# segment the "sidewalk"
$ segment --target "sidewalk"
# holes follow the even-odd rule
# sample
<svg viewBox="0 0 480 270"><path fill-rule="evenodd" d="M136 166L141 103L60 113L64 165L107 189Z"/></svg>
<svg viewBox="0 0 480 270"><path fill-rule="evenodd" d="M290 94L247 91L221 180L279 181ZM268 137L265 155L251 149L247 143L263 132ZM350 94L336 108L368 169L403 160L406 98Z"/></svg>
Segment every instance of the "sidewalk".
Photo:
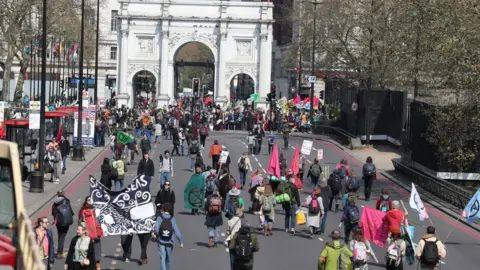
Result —
<svg viewBox="0 0 480 270"><path fill-rule="evenodd" d="M28 214L31 217L35 216L39 210L43 209L56 195L59 190L66 190L66 188L75 182L81 175L88 166L92 165L96 159L104 155L102 155L108 147L101 147L89 148L92 150L86 150L85 157L85 161L72 161L70 157L67 161L67 169L64 175L60 174L60 182L58 185L45 180L44 193L33 193L29 192L29 182L22 182L24 204Z"/></svg>

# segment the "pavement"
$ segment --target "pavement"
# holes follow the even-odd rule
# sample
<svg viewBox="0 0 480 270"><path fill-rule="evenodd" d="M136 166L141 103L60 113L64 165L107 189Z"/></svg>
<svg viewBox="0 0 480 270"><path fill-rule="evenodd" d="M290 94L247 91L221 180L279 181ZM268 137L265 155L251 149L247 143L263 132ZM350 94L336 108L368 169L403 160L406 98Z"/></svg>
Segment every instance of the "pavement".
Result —
<svg viewBox="0 0 480 270"><path fill-rule="evenodd" d="M85 161L72 161L70 156L67 160L67 169L64 175L60 174L60 182L56 184L45 180L44 193L33 193L29 191L30 184L28 181L22 183L24 204L27 211L31 217L33 217L54 198L59 190L66 189L75 182L88 167L93 166L96 160L103 160L106 147L86 148L85 157ZM51 174L47 174L47 178L48 180Z"/></svg>
<svg viewBox="0 0 480 270"><path fill-rule="evenodd" d="M192 174L187 170L189 166L189 158L185 156L173 156L175 176L172 181L172 187L176 194L177 199L175 215L184 239L185 245L181 250L177 244L173 253L172 269L201 269L222 270L229 269L229 258L223 245L213 249L207 248L208 237L204 222L204 215L193 216L183 209L183 189ZM254 269L274 269L278 270L301 269L316 269L318 256L329 239L326 235L309 240L306 226L297 226L297 235L292 235L284 233L284 221L282 209L278 206L276 210L276 222L274 226L274 236L268 237L258 234L260 250L255 256ZM475 264L480 238L480 234L438 210L434 206L426 204L430 219L421 222L414 210L409 209L409 224L416 226L414 241L418 241L424 233L426 227L432 224L436 226L439 237L443 240L449 235L447 242L447 256L442 262L441 269L478 269ZM139 267L134 261L126 263L121 260L122 253L119 236L107 236L102 241L102 269L159 269L159 256L154 243L149 244L148 253L149 263ZM324 158L321 162L325 172L331 172L341 158L346 158L351 168L360 176L364 158L358 159L345 151L336 144L327 140L313 140L313 150L308 159L313 160L317 155L316 149L324 149ZM210 144L216 139L228 149L232 162L230 166L234 177L238 180L238 173L235 166L240 155L247 150L245 139L247 133L226 131L222 132L212 132L204 151L204 164L211 164L208 154ZM94 161L67 190L66 194L70 199L75 212L79 210L84 199L90 193L87 181L88 173L100 178L99 162ZM372 198L377 198L383 188L389 188L392 199L402 199L408 208L409 193L379 174L379 179L374 184ZM261 154L250 157L253 168L266 169L270 158L265 139ZM296 144L301 146L303 138L291 136L289 149L279 149L289 162L292 158ZM337 228L341 217L341 213L328 212L326 231L329 232ZM171 141L164 141L155 149L151 155L158 171L158 156L166 149L172 150ZM384 269L384 249L374 247L374 252L381 263L370 262L369 269ZM137 156L134 164L130 166L125 180L127 185L132 182L140 157ZM132 260L138 260L140 253L139 242L134 237ZM305 178L305 191L300 197L305 198L311 190L310 181ZM374 201L364 201L361 195L358 203L361 207L374 206ZM247 218L253 227L259 224L258 217L247 214ZM65 246L68 245L75 232L75 228L70 228ZM52 219L49 205L39 212ZM157 193L159 176L155 174L156 185L152 183L152 193ZM242 193L247 207L251 204L245 189ZM63 269L63 260L57 260L54 269ZM283 146L282 136L277 136L278 146ZM405 269L417 269L417 264L405 267ZM111 150L107 149L103 154L107 156ZM225 233L225 225L220 231ZM358 194L363 194L362 188ZM226 237L221 237L222 242Z"/></svg>

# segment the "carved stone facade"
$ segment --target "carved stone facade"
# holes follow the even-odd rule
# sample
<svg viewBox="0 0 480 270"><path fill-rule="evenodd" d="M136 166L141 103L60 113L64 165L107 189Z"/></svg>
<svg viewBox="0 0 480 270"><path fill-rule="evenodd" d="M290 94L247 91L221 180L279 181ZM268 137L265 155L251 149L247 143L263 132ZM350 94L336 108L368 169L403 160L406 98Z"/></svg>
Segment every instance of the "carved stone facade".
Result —
<svg viewBox="0 0 480 270"><path fill-rule="evenodd" d="M272 50L272 28L273 20L272 15L273 3L266 2L203 1L199 3L186 0L165 3L164 1L152 2L133 1L121 4L124 8L120 9L118 24L121 25L121 31L117 31L119 51L117 59L117 101L118 106L125 105L132 107L133 103L133 95L132 80L136 73L145 70L150 71L156 78L157 98L157 104L161 106L175 100L175 54L183 45L192 42L202 43L212 51L215 66L214 73L215 80L213 90L215 100L222 104L230 99L230 82L235 75L244 73L252 77L255 84L254 91L265 97L270 85Z"/></svg>

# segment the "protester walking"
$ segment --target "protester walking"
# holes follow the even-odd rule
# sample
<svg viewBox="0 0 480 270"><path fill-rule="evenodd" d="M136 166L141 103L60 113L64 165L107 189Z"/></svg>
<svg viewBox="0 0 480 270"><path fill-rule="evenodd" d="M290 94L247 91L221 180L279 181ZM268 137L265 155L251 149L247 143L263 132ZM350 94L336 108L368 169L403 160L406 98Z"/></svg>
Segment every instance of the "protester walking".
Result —
<svg viewBox="0 0 480 270"><path fill-rule="evenodd" d="M252 234L250 226L244 224L231 238L229 245L229 250L234 250L234 270L252 270L254 265L254 253L259 252L259 243L256 235Z"/></svg>
<svg viewBox="0 0 480 270"><path fill-rule="evenodd" d="M157 214L161 212L160 211L162 206L163 205L168 203L172 209L171 214L173 217L174 213L174 207L176 202L175 193L171 188L171 184L167 179L164 184L163 186L158 192L155 199L155 204L157 208Z"/></svg>
<svg viewBox="0 0 480 270"><path fill-rule="evenodd" d="M47 269L48 270L52 269L55 262L55 249L54 245L53 234L51 230L48 226L50 224L46 216L38 218L36 223L34 232L35 236L35 240L39 249L40 257L43 261Z"/></svg>
<svg viewBox="0 0 480 270"><path fill-rule="evenodd" d="M361 215L360 216L360 211L358 207L357 208L355 200L352 196L348 199L348 203L346 207L344 208L343 213L341 220L341 221L338 227L341 228L343 223L345 235L344 237L345 243L349 242L351 232L357 228L359 224Z"/></svg>
<svg viewBox="0 0 480 270"><path fill-rule="evenodd" d="M386 270L403 270L403 258L405 257L406 253L406 244L399 233L395 233L390 236L392 240L390 244L387 246L386 257Z"/></svg>
<svg viewBox="0 0 480 270"><path fill-rule="evenodd" d="M252 168L250 160L247 152L244 152L237 162L239 174L240 185L240 189L243 189L246 183L246 179L247 173L249 170L251 173L252 169Z"/></svg>
<svg viewBox="0 0 480 270"><path fill-rule="evenodd" d="M349 258L353 257L353 253L345 246L340 243L341 235L339 231L335 230L330 235L332 241L328 242L323 250L320 255L318 262L318 269L333 270L344 269L348 269L346 264L345 264L344 260L341 260L341 256L345 256Z"/></svg>
<svg viewBox="0 0 480 270"><path fill-rule="evenodd" d="M114 172L111 165L110 166L110 161L108 158L104 158L103 163L101 167L101 172L100 183L104 186L109 189L112 189L112 179L117 179L116 171L114 174Z"/></svg>
<svg viewBox="0 0 480 270"><path fill-rule="evenodd" d="M324 210L323 201L320 195L321 189L316 185L313 189L312 194L308 196L305 200L304 205L308 210L307 215L307 225L310 230L310 239L313 239L314 234L316 233L319 228L320 221L324 214Z"/></svg>
<svg viewBox="0 0 480 270"><path fill-rule="evenodd" d="M100 263L101 259L101 237L103 237L103 231L98 221L92 201L91 197L87 196L85 199L83 204L79 211L79 221L85 223L88 235L93 242L94 246L94 250L95 254L94 253L96 269L99 270L102 268Z"/></svg>
<svg viewBox="0 0 480 270"><path fill-rule="evenodd" d="M275 208L276 202L274 194L271 185L267 183L263 186L257 188L257 193L261 194L259 198L259 202L261 206L260 209L260 215L263 227L263 231L265 236L273 236L273 225L275 221Z"/></svg>
<svg viewBox="0 0 480 270"><path fill-rule="evenodd" d="M208 237L209 237L208 244L209 248L216 247L219 240L220 235L219 228L223 225L222 210L222 199L219 195L217 191L212 194L206 200L205 208L207 209L206 218L204 225L207 227Z"/></svg>
<svg viewBox="0 0 480 270"><path fill-rule="evenodd" d="M137 233L141 249L140 260L139 265L144 265L148 263L147 251L148 245L149 242L151 237L151 233L147 232L149 233ZM130 235L121 235L121 244L123 251L123 258L124 262L130 263L132 250L133 234L128 234Z"/></svg>
<svg viewBox="0 0 480 270"><path fill-rule="evenodd" d="M294 178L290 178L288 182L282 183L277 187L277 193L281 195L285 194L284 200L280 201L285 212L285 231L290 233L295 234L296 216L296 212L300 205L300 198L298 190L293 183Z"/></svg>
<svg viewBox="0 0 480 270"><path fill-rule="evenodd" d="M88 235L88 231L85 222L77 226L76 236L71 240L66 260L65 261L64 270L96 270L101 269L95 264L94 263L97 259L93 241L91 239Z"/></svg>
<svg viewBox="0 0 480 270"><path fill-rule="evenodd" d="M219 161L220 155L223 149L221 145L220 146L218 142L216 139L210 149L209 156L211 159L212 157L212 167L216 170L218 170L219 166Z"/></svg>
<svg viewBox="0 0 480 270"><path fill-rule="evenodd" d="M125 173L126 173L128 169L121 157L120 155L117 155L116 159L112 164L113 169L116 173L116 179L112 179L115 181L114 182L115 191L120 191L124 189L124 181Z"/></svg>
<svg viewBox="0 0 480 270"><path fill-rule="evenodd" d="M180 248L184 247L182 236L179 228L174 217L170 214L172 210L171 206L167 203L162 206L161 214L157 218L155 225L154 232L152 232L152 238L154 238L157 243L157 247L160 258L160 269L165 270L171 270L172 253L173 251L175 241L174 240L175 236L180 244Z"/></svg>
<svg viewBox="0 0 480 270"><path fill-rule="evenodd" d="M70 152L70 142L67 140L66 140L64 136L61 136L61 140L59 144L62 162L62 170L61 174L65 174L66 169L67 169L66 165L67 163L66 161L68 156Z"/></svg>
<svg viewBox="0 0 480 270"><path fill-rule="evenodd" d="M209 131L207 125L205 124L203 124L199 129L200 138L200 142L203 147L205 147L205 143L206 139L209 135Z"/></svg>
<svg viewBox="0 0 480 270"><path fill-rule="evenodd" d="M142 159L141 159L137 168L137 175L139 176L143 175L148 183L149 187L155 172L155 170L153 161L149 158L149 155L147 151L146 154L145 152Z"/></svg>
<svg viewBox="0 0 480 270"><path fill-rule="evenodd" d="M160 188L163 186L166 181L170 181L171 183L171 179L173 175L173 164L172 160L170 156L170 151L166 150L165 149L163 157L161 154L160 159L159 165L160 179Z"/></svg>
<svg viewBox="0 0 480 270"><path fill-rule="evenodd" d="M331 208L330 204L332 200L331 199L333 195L330 187L327 183L327 182L324 177L322 180L320 184L320 197L322 198L322 202L324 207L324 213L322 218L321 219L321 223L319 232L321 236L325 233L325 229L327 220L328 212L329 212Z"/></svg>
<svg viewBox="0 0 480 270"><path fill-rule="evenodd" d="M364 185L365 191L364 189L365 200L368 201L370 200L371 192L373 183L376 178L376 167L373 163L373 159L371 157L367 157L366 162L363 166L362 171L362 178L364 181Z"/></svg>
<svg viewBox="0 0 480 270"><path fill-rule="evenodd" d="M58 239L57 244L57 248L56 259L63 259L64 246L65 238L68 232L69 228L73 223L73 219L74 213L69 199L65 197L64 192L61 190L57 192L57 197L56 197L52 206L52 215L54 219L54 225L56 226Z"/></svg>
<svg viewBox="0 0 480 270"><path fill-rule="evenodd" d="M372 251L369 241L364 238L363 228L357 227L353 232L352 239L349 243L349 247L353 254L352 264L353 266L353 270L368 270L368 265L367 263Z"/></svg>
<svg viewBox="0 0 480 270"><path fill-rule="evenodd" d="M312 187L313 187L317 186L322 175L322 169L320 165L318 160L315 158L312 165L311 165L307 174L307 178L309 178L310 176Z"/></svg>
<svg viewBox="0 0 480 270"><path fill-rule="evenodd" d="M420 267L421 270L440 270L440 260L446 257L446 250L445 246L436 235L436 229L432 226L428 226L426 232L426 234L422 236L422 238L417 245L416 256L419 261Z"/></svg>

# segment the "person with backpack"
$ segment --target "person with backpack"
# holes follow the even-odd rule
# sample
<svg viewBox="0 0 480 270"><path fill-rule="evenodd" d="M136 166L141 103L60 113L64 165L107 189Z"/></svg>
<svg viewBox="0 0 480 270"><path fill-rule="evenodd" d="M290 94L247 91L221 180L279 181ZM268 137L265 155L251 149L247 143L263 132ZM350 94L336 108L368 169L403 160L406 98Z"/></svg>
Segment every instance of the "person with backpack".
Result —
<svg viewBox="0 0 480 270"><path fill-rule="evenodd" d="M120 191L124 189L124 181L125 175L127 171L127 167L120 155L117 155L116 159L112 164L113 171L117 172L116 173L116 179L113 179L114 183L115 191Z"/></svg>
<svg viewBox="0 0 480 270"><path fill-rule="evenodd" d="M249 170L251 173L252 169L252 168L249 157L247 152L244 152L237 162L238 166L239 175L240 181L240 190L241 188L242 190L246 183L246 179L247 173Z"/></svg>
<svg viewBox="0 0 480 270"><path fill-rule="evenodd" d="M255 136L254 138L253 132L249 131L249 133L246 139L247 140L248 150L248 154L250 155L254 154Z"/></svg>
<svg viewBox="0 0 480 270"><path fill-rule="evenodd" d="M199 129L198 131L200 135L200 142L203 147L205 147L205 142L207 137L209 137L208 128L206 124L203 124Z"/></svg>
<svg viewBox="0 0 480 270"><path fill-rule="evenodd" d="M205 222L204 224L207 228L209 239L208 244L209 248L216 247L219 239L220 234L219 229L223 225L222 210L222 199L219 195L218 192L214 192L213 194L208 197L206 201L205 208L207 209Z"/></svg>
<svg viewBox="0 0 480 270"><path fill-rule="evenodd" d="M198 154L203 150L203 147L201 146L200 142L196 140L192 140L190 145L189 148L190 166L190 170L193 172L195 168L196 159Z"/></svg>
<svg viewBox="0 0 480 270"><path fill-rule="evenodd" d="M288 126L284 126L282 130L284 143L284 149L288 149L290 133L291 133L290 128L289 130Z"/></svg>
<svg viewBox="0 0 480 270"><path fill-rule="evenodd" d="M349 248L341 244L340 240L341 236L341 232L334 230L330 235L332 241L326 243L325 247L321 253L318 260L318 269L330 270L347 269L351 264L351 259L353 255Z"/></svg>
<svg viewBox="0 0 480 270"><path fill-rule="evenodd" d="M344 158L342 158L340 162L335 168L335 170L339 176L342 182L342 188L341 192L342 196L346 193L346 184L348 176L351 175L351 170L348 165L348 161Z"/></svg>
<svg viewBox="0 0 480 270"><path fill-rule="evenodd" d="M373 159L371 157L367 157L366 162L363 166L362 171L362 178L364 181L364 190L365 200L368 201L370 200L372 186L374 181L376 178L376 167L373 163Z"/></svg>
<svg viewBox="0 0 480 270"><path fill-rule="evenodd" d="M268 183L263 186L258 187L256 192L260 193L259 202L261 206L260 211L260 215L263 216L263 230L265 236L273 236L273 224L275 220L275 208L276 202L274 194L271 186Z"/></svg>
<svg viewBox="0 0 480 270"><path fill-rule="evenodd" d="M226 199L225 207L226 209L226 213L225 215L227 219L232 219L235 214L237 209L239 209L239 208L243 210L244 204L244 199L240 197L241 191L235 187L233 187L228 193Z"/></svg>
<svg viewBox="0 0 480 270"><path fill-rule="evenodd" d="M332 194L331 198L330 196L329 210L332 211L338 212L341 198L342 185L342 181L337 170L335 170L330 176L328 180L328 186L331 188ZM334 201L335 203L335 210L332 210Z"/></svg>
<svg viewBox="0 0 480 270"><path fill-rule="evenodd" d="M327 220L328 212L331 209L329 205L330 205L332 196L332 192L330 187L327 183L326 179L324 177L319 185L320 189L320 195L319 195L322 199L322 201L324 209L324 213L321 219L321 223L319 227L320 228L319 233L321 235L325 234L325 229Z"/></svg>
<svg viewBox="0 0 480 270"><path fill-rule="evenodd" d="M152 237L157 243L157 247L160 258L160 269L165 270L171 270L172 254L175 242L174 239L175 236L180 244L180 248L184 247L183 239L179 228L176 221L175 217L170 214L173 211L170 204L167 203L162 206L161 214L157 218L155 224L154 232L152 232Z"/></svg>
<svg viewBox="0 0 480 270"><path fill-rule="evenodd" d="M315 158L312 165L311 165L307 174L307 178L310 177L312 186L313 187L317 186L319 182L319 180L322 175L322 169L320 165L318 160Z"/></svg>
<svg viewBox="0 0 480 270"><path fill-rule="evenodd" d="M390 243L387 247L386 254L386 270L403 270L403 257L405 257L406 253L406 244L404 240L402 238L400 234L392 234L391 237L392 241Z"/></svg>
<svg viewBox="0 0 480 270"><path fill-rule="evenodd" d="M83 204L79 211L78 218L79 216L79 222L84 222L87 229L88 235L93 242L96 262L96 269L99 270L101 269L101 262L100 264L101 258L101 239L103 236L103 230L97 218L93 204L91 196L87 196L85 199Z"/></svg>
<svg viewBox="0 0 480 270"><path fill-rule="evenodd" d="M363 228L357 227L354 231L352 235L352 239L349 243L349 248L353 253L353 257L352 262L353 270L368 270L368 266L367 262L372 250L371 246L369 241L364 238Z"/></svg>
<svg viewBox="0 0 480 270"><path fill-rule="evenodd" d="M229 249L234 251L234 270L252 270L254 263L254 253L259 251L259 244L256 235L251 233L251 228L247 225L243 225L231 238L229 245Z"/></svg>
<svg viewBox="0 0 480 270"><path fill-rule="evenodd" d="M277 194L282 195L287 199L281 202L283 208L285 212L285 232L295 234L296 216L297 209L300 207L300 197L298 189L294 185L295 178L291 177L288 182L284 182L279 185L277 189Z"/></svg>
<svg viewBox="0 0 480 270"><path fill-rule="evenodd" d="M405 211L405 213L399 209L400 207L400 202L396 200L392 202L392 209L391 209L387 212L386 219L388 225L388 229L391 234L400 234L401 232L400 228L405 219L408 214L409 213Z"/></svg>
<svg viewBox="0 0 480 270"><path fill-rule="evenodd" d="M348 243L351 232L355 230L359 225L360 220L361 216L361 213L359 209L356 205L355 200L352 196L348 199L348 203L346 207L344 208L342 217L338 227L341 228L343 223L344 227L344 231L345 235L344 237L345 243Z"/></svg>
<svg viewBox="0 0 480 270"><path fill-rule="evenodd" d="M214 140L214 142L210 148L209 157L212 158L212 166L214 169L218 169L219 167L219 161L220 155L222 151L222 147L218 142L218 140Z"/></svg>
<svg viewBox="0 0 480 270"><path fill-rule="evenodd" d="M63 254L65 238L68 232L69 228L73 223L73 219L74 213L69 199L65 197L64 192L61 190L57 192L57 197L56 197L52 206L52 215L54 219L54 225L56 226L58 235L57 248L56 259L63 259Z"/></svg>
<svg viewBox="0 0 480 270"><path fill-rule="evenodd" d="M436 230L434 226L430 226L426 230L427 234L423 235L417 246L416 256L419 261L421 270L429 270L433 269L435 270L439 270L440 266L440 259L445 258L446 256L446 249L444 244L440 241L436 235Z"/></svg>
<svg viewBox="0 0 480 270"><path fill-rule="evenodd" d="M376 209L379 210L383 212L387 212L394 208L392 208L392 200L390 199L389 192L386 188L383 188L382 190L382 194L377 198L376 203Z"/></svg>
<svg viewBox="0 0 480 270"><path fill-rule="evenodd" d="M320 221L324 214L324 210L323 201L320 195L321 189L316 185L313 189L312 194L308 196L305 200L304 207L308 208L307 218L307 225L310 230L310 238L311 240L318 229L319 229Z"/></svg>
<svg viewBox="0 0 480 270"><path fill-rule="evenodd" d="M268 151L269 155L270 155L274 145L275 138L273 134L269 134L268 137Z"/></svg>
<svg viewBox="0 0 480 270"><path fill-rule="evenodd" d="M191 210L191 215L197 215L199 210L199 209L203 209L204 205L205 191L205 183L203 178L201 169L197 167L195 170L195 174L193 174L184 189L184 199L185 209Z"/></svg>

